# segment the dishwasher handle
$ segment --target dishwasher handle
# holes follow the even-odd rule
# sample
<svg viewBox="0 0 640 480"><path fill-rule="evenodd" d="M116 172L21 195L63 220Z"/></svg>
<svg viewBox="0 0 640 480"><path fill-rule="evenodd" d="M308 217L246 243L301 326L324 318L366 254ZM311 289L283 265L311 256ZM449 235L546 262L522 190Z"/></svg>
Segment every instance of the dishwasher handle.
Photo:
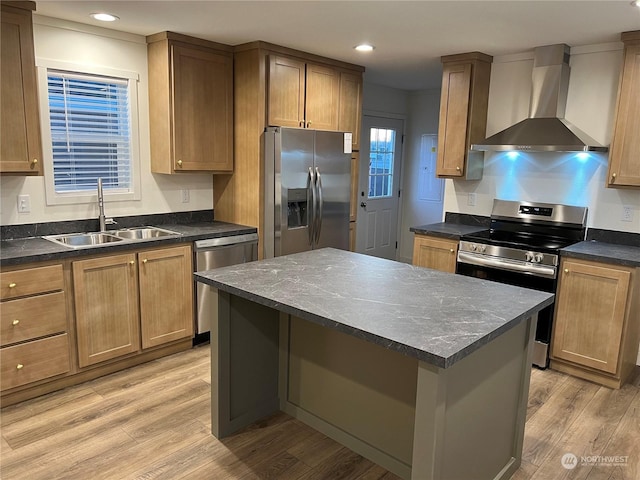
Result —
<svg viewBox="0 0 640 480"><path fill-rule="evenodd" d="M196 251L201 250L240 244L245 243L254 243L258 241L258 233L252 233L250 234L233 235L200 240L194 242L194 248Z"/></svg>

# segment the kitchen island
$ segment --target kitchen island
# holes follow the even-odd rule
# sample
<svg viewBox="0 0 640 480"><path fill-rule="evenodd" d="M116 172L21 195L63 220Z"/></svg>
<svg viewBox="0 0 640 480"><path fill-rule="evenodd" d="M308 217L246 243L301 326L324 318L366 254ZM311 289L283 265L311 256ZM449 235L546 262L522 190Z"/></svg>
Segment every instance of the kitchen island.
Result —
<svg viewBox="0 0 640 480"><path fill-rule="evenodd" d="M464 277L334 249L323 249L194 274L197 280L218 289L219 311L211 331L212 367L212 433L219 439L277 410L283 410L405 479L507 479L520 465L531 364L530 357L537 312L553 301L551 294Z"/></svg>

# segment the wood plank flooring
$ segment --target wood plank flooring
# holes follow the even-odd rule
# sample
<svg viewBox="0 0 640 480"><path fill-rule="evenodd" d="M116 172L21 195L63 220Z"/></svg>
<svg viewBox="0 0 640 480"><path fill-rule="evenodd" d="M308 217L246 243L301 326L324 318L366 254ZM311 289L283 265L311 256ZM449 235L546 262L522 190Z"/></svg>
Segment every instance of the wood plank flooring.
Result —
<svg viewBox="0 0 640 480"><path fill-rule="evenodd" d="M210 378L209 349L206 345L3 409L0 413L0 476L3 480L194 479L250 479L315 480L319 479L394 480L396 476L283 413L276 414L220 442L210 434ZM640 480L640 376L620 390L612 390L553 371L533 369L532 374L522 465L511 480L544 480L567 479L598 480ZM575 468L565 469L560 460L568 452L578 457ZM601 460L617 456L619 464Z"/></svg>

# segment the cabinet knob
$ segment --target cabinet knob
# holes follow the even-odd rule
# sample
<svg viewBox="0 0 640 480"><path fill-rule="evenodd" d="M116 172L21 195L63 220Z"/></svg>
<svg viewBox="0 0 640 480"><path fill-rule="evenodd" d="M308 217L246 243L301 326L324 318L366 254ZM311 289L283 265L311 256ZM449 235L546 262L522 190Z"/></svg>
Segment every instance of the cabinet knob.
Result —
<svg viewBox="0 0 640 480"><path fill-rule="evenodd" d="M34 158L31 162L31 165L34 166L38 164L38 159Z"/></svg>
<svg viewBox="0 0 640 480"><path fill-rule="evenodd" d="M147 260L146 258L142 260L142 263L145 264L148 262L148 258Z"/></svg>
<svg viewBox="0 0 640 480"><path fill-rule="evenodd" d="M22 364L17 364L16 369L19 370L20 370L24 368L24 365Z"/></svg>
<svg viewBox="0 0 640 480"><path fill-rule="evenodd" d="M461 168L458 166L456 166L456 171L461 171Z"/></svg>
<svg viewBox="0 0 640 480"><path fill-rule="evenodd" d="M17 285L16 283L12 282L10 284L9 282L8 288L12 288L11 289L16 287Z"/></svg>
<svg viewBox="0 0 640 480"><path fill-rule="evenodd" d="M566 269L565 267L564 272L566 274L570 273L569 272L569 269Z"/></svg>
<svg viewBox="0 0 640 480"><path fill-rule="evenodd" d="M454 253L454 249L450 249L450 253Z"/></svg>
<svg viewBox="0 0 640 480"><path fill-rule="evenodd" d="M615 181L617 175L616 173L612 173L611 178L612 183L614 181Z"/></svg>
<svg viewBox="0 0 640 480"><path fill-rule="evenodd" d="M303 122L305 121L299 121L299 127L303 127L304 128L305 123Z"/></svg>
<svg viewBox="0 0 640 480"><path fill-rule="evenodd" d="M19 325L20 321L21 320L15 319L12 322L12 326L16 326Z"/></svg>
<svg viewBox="0 0 640 480"><path fill-rule="evenodd" d="M132 266L136 263L135 262L134 260L131 260L127 263L130 263L128 264Z"/></svg>
<svg viewBox="0 0 640 480"><path fill-rule="evenodd" d="M310 120L308 123L307 121L307 128L310 128L312 123Z"/></svg>
<svg viewBox="0 0 640 480"><path fill-rule="evenodd" d="M183 161L182 160L178 160L177 163L178 167L182 167L183 163Z"/></svg>

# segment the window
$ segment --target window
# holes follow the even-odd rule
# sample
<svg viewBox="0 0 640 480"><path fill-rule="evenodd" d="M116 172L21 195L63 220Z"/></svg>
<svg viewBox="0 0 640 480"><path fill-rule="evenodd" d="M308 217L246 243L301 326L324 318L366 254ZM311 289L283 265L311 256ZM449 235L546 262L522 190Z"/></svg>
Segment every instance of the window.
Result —
<svg viewBox="0 0 640 480"><path fill-rule="evenodd" d="M392 129L370 128L370 151L369 174L369 198L378 198L389 197L392 195L395 140L396 131Z"/></svg>
<svg viewBox="0 0 640 480"><path fill-rule="evenodd" d="M82 72L53 67L39 68L41 91L46 91L46 101L42 101L44 138L46 191L48 204L95 202L98 178L103 178L105 201L112 200L139 199L137 140L137 99L134 75L93 72Z"/></svg>

